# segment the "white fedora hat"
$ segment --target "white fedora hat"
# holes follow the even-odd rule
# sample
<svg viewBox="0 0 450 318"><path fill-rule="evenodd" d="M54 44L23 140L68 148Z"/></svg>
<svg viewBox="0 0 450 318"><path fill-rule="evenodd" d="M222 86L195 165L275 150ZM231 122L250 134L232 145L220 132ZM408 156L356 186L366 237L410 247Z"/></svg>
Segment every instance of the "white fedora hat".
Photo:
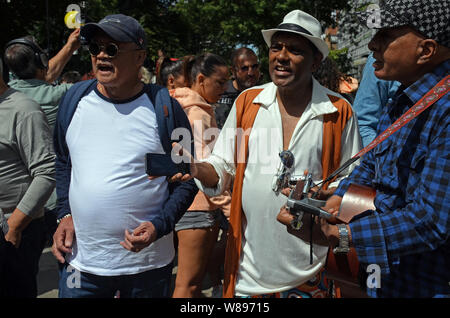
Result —
<svg viewBox="0 0 450 318"><path fill-rule="evenodd" d="M312 42L322 54L324 59L329 55L329 49L325 41L321 38L322 32L322 28L320 23L317 19L310 15L300 10L295 10L288 13L284 18L282 23L277 26L279 27L272 29L262 30L262 34L267 45L270 47L271 43L271 39L273 35L277 32L289 32L298 34L306 38Z"/></svg>

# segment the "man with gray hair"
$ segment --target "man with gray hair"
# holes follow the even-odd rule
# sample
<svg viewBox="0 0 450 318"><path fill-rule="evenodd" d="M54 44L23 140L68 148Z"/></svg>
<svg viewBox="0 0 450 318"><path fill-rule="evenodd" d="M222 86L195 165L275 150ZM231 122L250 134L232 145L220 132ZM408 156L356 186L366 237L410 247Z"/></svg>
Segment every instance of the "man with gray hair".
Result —
<svg viewBox="0 0 450 318"><path fill-rule="evenodd" d="M67 42L59 52L54 57L49 60L47 54L37 43L33 37L29 36L12 40L6 44L5 55L5 63L13 74L15 78L9 81L8 85L13 88L23 93L38 103L46 116L51 130L53 133L59 102L63 96L73 84L69 84L51 85L57 79L72 56L74 51L80 47L79 34L81 29L76 29L70 35ZM51 237L56 227L56 190L47 202L45 215L47 227L47 240L51 242Z"/></svg>
<svg viewBox="0 0 450 318"><path fill-rule="evenodd" d="M176 223L191 204L198 190L193 183L168 183L164 176L149 180L146 171L146 154L160 154L171 153L171 131L178 128L185 132L191 132L187 116L176 100L171 98L166 88L142 83L139 74L146 57L146 34L139 21L122 13L105 16L99 23L89 23L82 27L81 34L88 42L92 65L96 79L76 83L68 92L60 103L54 136L56 159L56 188L58 196L57 208L59 224L54 235L52 252L62 265L59 286L59 298L112 297L119 291L121 298L166 297L170 295L173 261L175 254L173 242L173 230ZM78 275L80 284L71 284L74 269ZM192 145L192 133L185 141Z"/></svg>
<svg viewBox="0 0 450 318"><path fill-rule="evenodd" d="M54 168L55 155L53 150L51 132L44 114L37 103L29 98L24 94L6 85L2 77L0 78L0 141L0 297L37 297L37 291L36 276L38 272L39 259L45 243L44 226L44 205L55 187ZM2 63L0 58L0 73L2 73Z"/></svg>

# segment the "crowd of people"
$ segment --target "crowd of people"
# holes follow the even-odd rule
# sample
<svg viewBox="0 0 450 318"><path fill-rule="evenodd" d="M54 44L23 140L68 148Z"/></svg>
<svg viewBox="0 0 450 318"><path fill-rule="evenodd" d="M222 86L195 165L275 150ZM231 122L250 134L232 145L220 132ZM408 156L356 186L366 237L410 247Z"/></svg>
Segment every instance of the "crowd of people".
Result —
<svg viewBox="0 0 450 318"><path fill-rule="evenodd" d="M378 29L368 45L371 52L360 81L339 71L323 38L320 21L308 13L297 9L287 13L279 24L260 31L267 46L269 82L263 83L257 54L248 47L237 48L227 59L211 52L172 58L160 49L153 74L145 67L147 40L144 29L135 18L121 14L108 15L97 23L89 23L72 32L63 48L51 59L31 36L10 40L3 51L0 72L4 62L11 74L10 81L0 80L0 297L36 297L40 255L48 243L59 266L59 298L192 298L202 297L202 284L209 275L213 297L250 298L450 297L450 217L449 189L450 169L449 75L450 65L450 3L433 0L388 0L379 12L380 22L368 24L371 12L357 12L362 24ZM356 186L375 189L372 205L344 220L344 202ZM92 64L92 72L83 76L77 71L63 72L73 53L81 47L80 37L86 41ZM357 265L357 284L332 274L330 258L351 258ZM166 172L173 165L178 171L151 175L149 165ZM373 282L368 269L375 265L381 273ZM176 280L172 283L172 269L177 262Z"/></svg>

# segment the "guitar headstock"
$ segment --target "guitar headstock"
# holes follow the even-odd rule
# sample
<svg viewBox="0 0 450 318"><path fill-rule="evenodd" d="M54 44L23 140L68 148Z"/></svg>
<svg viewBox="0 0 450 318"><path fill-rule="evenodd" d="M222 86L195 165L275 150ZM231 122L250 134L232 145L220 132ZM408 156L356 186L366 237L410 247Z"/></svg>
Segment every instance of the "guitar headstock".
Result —
<svg viewBox="0 0 450 318"><path fill-rule="evenodd" d="M297 180L296 184L289 197L290 198L296 200L301 200L307 196L310 191L311 187L313 183L312 179L312 175L309 173L305 172L305 175Z"/></svg>
<svg viewBox="0 0 450 318"><path fill-rule="evenodd" d="M291 192L289 198L296 200L302 200L304 195L303 192L305 184L305 180L303 179L299 179L294 187Z"/></svg>

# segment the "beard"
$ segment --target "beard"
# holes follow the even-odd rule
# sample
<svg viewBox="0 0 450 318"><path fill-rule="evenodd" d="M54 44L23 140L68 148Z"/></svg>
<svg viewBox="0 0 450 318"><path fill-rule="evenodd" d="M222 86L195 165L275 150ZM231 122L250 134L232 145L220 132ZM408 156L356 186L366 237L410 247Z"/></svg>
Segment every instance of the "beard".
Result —
<svg viewBox="0 0 450 318"><path fill-rule="evenodd" d="M244 90L252 87L256 85L257 83L257 79L255 78L250 78L243 81L237 78L236 77L236 81L237 83L239 88L243 88L241 89Z"/></svg>

